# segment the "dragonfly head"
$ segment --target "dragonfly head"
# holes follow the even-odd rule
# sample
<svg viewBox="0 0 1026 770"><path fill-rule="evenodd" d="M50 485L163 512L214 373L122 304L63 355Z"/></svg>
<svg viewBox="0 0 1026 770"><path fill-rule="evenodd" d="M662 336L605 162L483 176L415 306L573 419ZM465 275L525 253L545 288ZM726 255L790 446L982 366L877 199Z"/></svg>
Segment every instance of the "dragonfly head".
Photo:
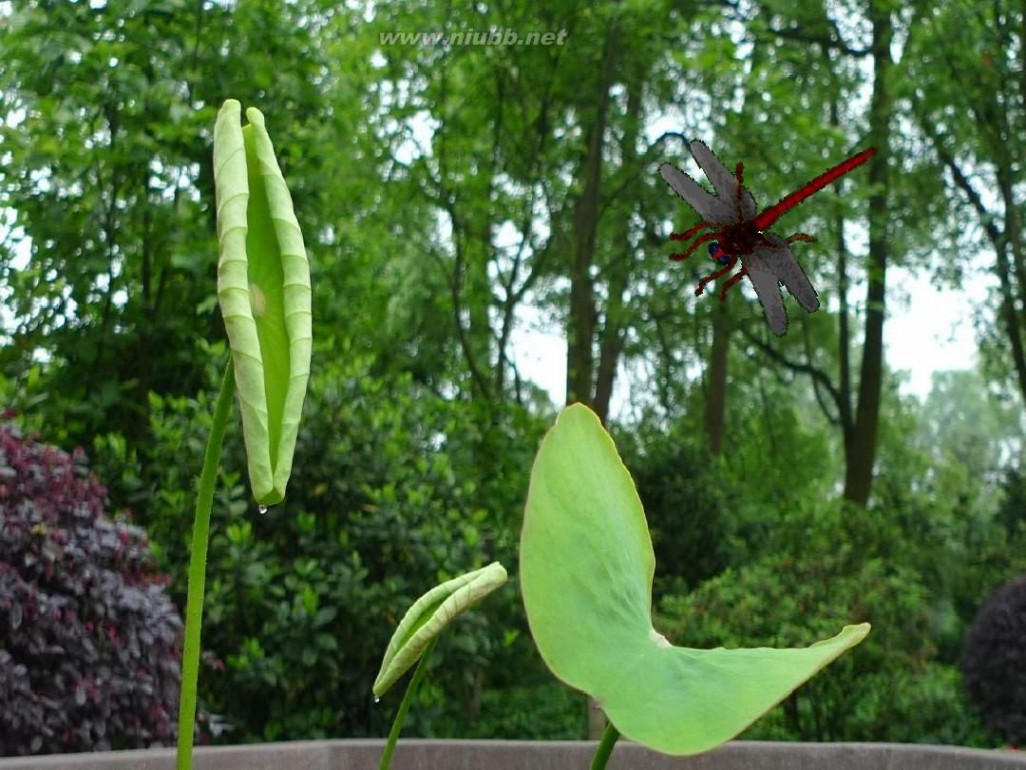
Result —
<svg viewBox="0 0 1026 770"><path fill-rule="evenodd" d="M712 259L722 266L727 266L730 261L730 256L720 247L719 243L714 241L709 244L708 249L711 260Z"/></svg>

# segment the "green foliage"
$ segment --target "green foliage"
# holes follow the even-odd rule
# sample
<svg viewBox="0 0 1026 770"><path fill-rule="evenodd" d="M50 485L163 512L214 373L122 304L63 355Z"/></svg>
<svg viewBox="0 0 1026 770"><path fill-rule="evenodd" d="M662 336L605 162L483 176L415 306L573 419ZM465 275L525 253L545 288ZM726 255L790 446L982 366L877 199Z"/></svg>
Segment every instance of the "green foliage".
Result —
<svg viewBox="0 0 1026 770"><path fill-rule="evenodd" d="M727 512L735 508L739 497L732 486L723 482L724 476L730 472L724 463L711 456L699 433L687 430L679 423L669 436L654 429L651 423L643 423L636 431L624 431L617 437L618 445L626 445L622 451L627 465L631 470L646 516L659 569L656 575L655 594L661 596L668 592L683 593L721 572L729 563L733 525Z"/></svg>
<svg viewBox="0 0 1026 770"><path fill-rule="evenodd" d="M481 717L462 737L485 739L533 740L563 740L578 739L584 732L588 703L579 693L558 683L551 682L551 675L546 671L547 683L530 686L513 686L506 688L487 688L482 694Z"/></svg>
<svg viewBox="0 0 1026 770"><path fill-rule="evenodd" d="M919 574L927 593L933 638L937 641L937 662L955 665L961 656L963 637L981 601L997 585L1026 568L1026 532L1005 516L1016 507L1015 473L1017 448L1021 444L1019 413L993 398L979 374L968 371L936 374L933 389L925 404L888 394L887 412L892 416L883 427L873 515L889 527L876 538L875 553L908 566Z"/></svg>
<svg viewBox="0 0 1026 770"><path fill-rule="evenodd" d="M445 650L445 665L471 665L455 683L457 697L447 697L444 687L432 687L432 683L447 673L445 669L432 673L417 708L422 733L431 737L569 740L579 739L586 735L587 703L583 696L554 681L540 656L527 627L519 591L504 590L489 598L485 618L469 617L463 622L503 629L502 635L476 633L445 636L436 650ZM518 582L515 574L510 582Z"/></svg>
<svg viewBox="0 0 1026 770"><path fill-rule="evenodd" d="M379 734L390 720L392 703L372 704L371 687L380 656L400 616L424 587L495 559L514 559L512 524L517 517L528 466L515 464L531 447L539 426L511 409L498 421L494 441L511 446L509 465L500 462L501 481L483 480L485 499L495 485L494 505L479 509L472 474L474 432L459 430L463 406L432 395L406 377L383 380L370 375L371 360L354 354L346 363L315 367L287 500L261 517L245 498L241 437L236 431L227 438L212 525L203 645L214 668L201 674L200 691L208 710L222 715L235 729L226 737L239 741ZM174 594L183 596L188 534L183 526L209 420L209 396L196 399L154 399L153 442L138 454L142 472L128 470L118 486L127 493L142 488L150 495L145 521L165 565L175 574ZM409 732L458 733L475 719L481 700L474 687L496 654L510 654L501 640L519 638L524 623L513 610L515 593L501 591L490 599L487 613L473 612L459 621L459 632L436 649L438 672L430 677L444 695L442 708L431 708L432 691L427 687L428 708L414 707ZM524 670L525 646L517 645L512 667ZM112 456L119 442L109 439L103 444Z"/></svg>
<svg viewBox="0 0 1026 770"><path fill-rule="evenodd" d="M941 378L926 411L913 400L886 395L889 420L883 425L876 501L869 511L829 503L814 483L776 491L788 504L768 496L758 503L763 475L741 472L725 515L746 547L735 551L731 569L689 595L667 600L660 608L672 640L690 644L782 644L843 622L870 619L875 631L853 655L845 657L756 725L745 737L790 740L899 740L994 745L966 707L957 666L965 631L986 591L1023 565L1022 533L1016 525L1020 498L1015 473L1006 475L1002 491L999 456L1015 445L1016 417L993 413L985 388L969 372ZM780 431L770 456L806 456L802 462L787 462L786 471L804 475L814 442L801 449L790 442L803 440L799 431L782 443ZM747 566L738 556L746 551L756 560ZM742 449L748 463L756 462L755 453ZM693 482L701 488L706 483L699 472ZM779 464L767 472L774 476L782 472ZM780 636L779 628L790 629L790 636Z"/></svg>
<svg viewBox="0 0 1026 770"><path fill-rule="evenodd" d="M0 69L1 110L6 117L0 135L6 154L0 184L0 205L16 209L12 233L23 240L0 255L0 273L14 324L13 342L0 357L5 373L17 378L39 354L59 365L45 368L46 409L62 441L86 441L102 427L135 436L145 429L146 393L152 388L178 393L195 391L200 381L195 331L208 331L194 309L212 296L212 264L199 258L214 245L200 201L182 189L196 180L195 163L206 154L201 129L211 115L188 104L180 76L190 55L191 21L182 14L132 11L135 3L117 0L98 8L68 2L49 7L26 3L0 27L5 57ZM29 265L19 269L14 257L20 250L29 253Z"/></svg>
<svg viewBox="0 0 1026 770"><path fill-rule="evenodd" d="M191 396L204 385L205 341L224 335L214 308L215 241L213 177L209 161L214 109L229 94L271 105L291 117L290 136L307 136L306 120L321 125L311 100L322 103L312 84L319 50L310 43L310 15L316 3L250 2L235 10L216 3L187 6L179 0L142 4L134 0L110 0L101 4L23 2L0 23L0 144L4 149L0 186L0 211L14 215L0 227L0 283L4 291L6 345L0 351L0 372L21 384L32 375L33 364L43 361L31 399L20 405L45 411L50 437L64 445L89 444L95 435L116 431L137 444L148 428L149 393ZM324 161L302 157L289 178ZM307 175L301 195L310 197L317 174Z"/></svg>
<svg viewBox="0 0 1026 770"><path fill-rule="evenodd" d="M921 575L897 559L869 556L892 531L884 514L836 505L823 505L776 535L776 551L749 565L732 568L687 596L665 599L659 614L670 639L690 645L787 645L845 623L871 621L875 630L860 647L824 671L745 734L749 738L819 741L833 740L973 742L978 737L964 717L956 670L933 662L935 647L928 591ZM895 682L906 683L899 698L894 695Z"/></svg>

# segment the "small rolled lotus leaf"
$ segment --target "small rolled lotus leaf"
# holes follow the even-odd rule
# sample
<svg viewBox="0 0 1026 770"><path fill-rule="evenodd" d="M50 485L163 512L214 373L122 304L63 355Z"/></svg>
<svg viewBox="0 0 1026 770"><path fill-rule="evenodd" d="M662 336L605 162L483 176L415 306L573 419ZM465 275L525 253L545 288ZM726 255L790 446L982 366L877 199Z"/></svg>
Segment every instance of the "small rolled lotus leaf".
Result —
<svg viewBox="0 0 1026 770"><path fill-rule="evenodd" d="M412 666L416 663L428 643L437 636L447 624L471 606L506 582L507 576L505 568L497 561L487 566L452 579L435 587L419 598L406 613L393 635L386 650L380 670L373 686L373 695L379 697Z"/></svg>
<svg viewBox="0 0 1026 770"><path fill-rule="evenodd" d="M668 755L700 754L732 738L824 666L867 636L869 624L846 626L837 636L802 649L691 649L674 646L653 628L650 610L655 559L645 518L634 484L596 415L581 404L565 408L541 445L532 471L520 546L520 584L531 632L544 661L560 680L593 696L620 734Z"/></svg>
<svg viewBox="0 0 1026 770"><path fill-rule="evenodd" d="M282 501L291 471L296 440L309 375L312 342L311 289L309 266L302 234L261 113L252 107L247 110L248 126L241 127L241 104L235 100L226 100L217 117L214 135L214 161L219 246L218 297L229 339L242 416L251 487L256 501L265 506Z"/></svg>

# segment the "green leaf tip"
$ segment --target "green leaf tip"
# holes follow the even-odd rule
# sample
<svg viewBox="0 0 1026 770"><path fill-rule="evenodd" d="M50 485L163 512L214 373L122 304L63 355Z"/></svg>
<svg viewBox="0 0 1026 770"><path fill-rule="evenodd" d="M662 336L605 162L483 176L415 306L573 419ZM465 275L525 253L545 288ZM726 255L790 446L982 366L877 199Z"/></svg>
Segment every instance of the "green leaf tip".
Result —
<svg viewBox="0 0 1026 770"><path fill-rule="evenodd" d="M249 125L241 127L241 103L231 98L223 104L215 122L213 159L215 178L219 248L218 277L218 299L225 323L235 371L252 491L258 503L269 506L282 501L291 471L294 451L309 376L312 345L311 284L307 254L288 188L278 165L262 112L252 107L246 110Z"/></svg>
<svg viewBox="0 0 1026 770"><path fill-rule="evenodd" d="M508 577L505 568L498 562L494 562L485 567L462 575L442 583L421 596L409 609L399 624L390 641L373 687L373 694L379 698L416 662L429 642L439 634L449 622L506 582Z"/></svg>
<svg viewBox="0 0 1026 770"><path fill-rule="evenodd" d="M520 544L520 585L531 632L546 664L561 681L594 697L620 734L669 755L698 754L730 740L827 664L867 636L870 624L845 626L838 635L805 648L695 649L672 646L652 625L651 597L655 558L642 506L631 478L597 416L585 406L575 404L563 410L539 449L532 472Z"/></svg>

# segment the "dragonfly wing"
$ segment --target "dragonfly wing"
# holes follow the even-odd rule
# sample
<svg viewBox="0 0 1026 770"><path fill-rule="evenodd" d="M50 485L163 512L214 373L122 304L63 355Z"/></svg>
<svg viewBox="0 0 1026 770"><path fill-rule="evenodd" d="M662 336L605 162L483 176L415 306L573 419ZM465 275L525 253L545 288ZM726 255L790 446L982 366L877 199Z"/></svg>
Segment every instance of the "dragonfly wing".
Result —
<svg viewBox="0 0 1026 770"><path fill-rule="evenodd" d="M763 261L768 268L808 312L815 312L820 306L819 298L812 284L794 256L790 244L782 238L771 233L764 233L764 237L771 246L761 248Z"/></svg>
<svg viewBox="0 0 1026 770"><path fill-rule="evenodd" d="M778 278L764 258L767 249L763 247L744 257L743 261L747 274L751 281L764 310L767 321L772 331L780 337L786 332L788 321L779 287Z"/></svg>
<svg viewBox="0 0 1026 770"><path fill-rule="evenodd" d="M757 205L754 196L746 188L742 188L741 202L740 206L742 214L745 220L749 220L754 219L757 213Z"/></svg>
<svg viewBox="0 0 1026 770"><path fill-rule="evenodd" d="M699 140L693 140L690 145L691 153L710 181L721 200L730 202L731 207L737 207L743 219L748 220L754 218L757 212L756 202L752 194L742 186L739 201L738 192L738 181L734 174L719 159L708 146Z"/></svg>
<svg viewBox="0 0 1026 770"><path fill-rule="evenodd" d="M674 166L668 163L662 163L659 168L660 174L685 202L693 208L703 221L713 224L728 224L736 221L736 213L731 203L710 194L689 176Z"/></svg>

